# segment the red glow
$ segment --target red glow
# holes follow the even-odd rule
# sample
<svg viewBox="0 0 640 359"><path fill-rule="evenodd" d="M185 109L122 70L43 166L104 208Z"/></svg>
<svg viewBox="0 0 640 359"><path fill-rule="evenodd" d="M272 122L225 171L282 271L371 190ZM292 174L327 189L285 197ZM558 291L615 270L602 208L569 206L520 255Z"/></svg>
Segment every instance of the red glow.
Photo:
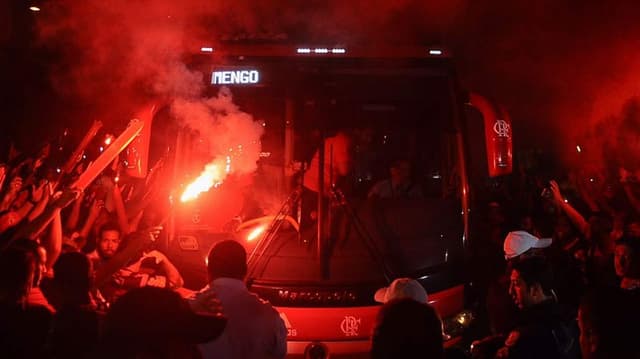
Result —
<svg viewBox="0 0 640 359"><path fill-rule="evenodd" d="M247 241L252 241L262 235L266 227L265 225L260 225L262 226L257 227L250 232L247 236Z"/></svg>
<svg viewBox="0 0 640 359"><path fill-rule="evenodd" d="M197 178L187 186L181 197L181 202L186 202L195 199L203 192L208 191L211 187L220 185L223 179L223 173L218 164L214 163L210 163L205 166L205 168L198 178Z"/></svg>

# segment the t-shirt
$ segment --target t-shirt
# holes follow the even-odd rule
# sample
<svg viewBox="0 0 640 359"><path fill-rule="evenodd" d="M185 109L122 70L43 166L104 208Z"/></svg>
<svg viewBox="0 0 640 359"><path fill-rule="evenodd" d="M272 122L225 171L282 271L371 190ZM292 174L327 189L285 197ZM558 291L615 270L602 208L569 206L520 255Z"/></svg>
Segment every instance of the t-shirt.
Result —
<svg viewBox="0 0 640 359"><path fill-rule="evenodd" d="M287 351L287 330L283 320L276 309L253 293L248 290L243 282L237 279L227 278L218 278L202 291L207 293L214 292L217 299L221 302L223 314L228 320L225 330L219 337L208 343L200 345L203 358L230 359L277 358L285 358ZM190 301L192 306L198 310L198 295Z"/></svg>
<svg viewBox="0 0 640 359"><path fill-rule="evenodd" d="M325 145L324 168L323 172L325 192L329 192L332 184L337 182L339 178L344 176L351 170L352 160L350 154L351 143L349 137L343 133L338 134L325 140ZM307 170L304 175L303 183L306 188L318 193L319 175L319 151L316 150Z"/></svg>
<svg viewBox="0 0 640 359"><path fill-rule="evenodd" d="M155 250L145 254L132 263L122 268L112 275L112 278L105 284L99 287L100 293L109 303L113 303L119 297L129 290L135 288L150 286L165 288L169 287L169 283L163 269L154 255ZM103 259L100 258L95 250L87 256L93 261L96 271L103 263Z"/></svg>

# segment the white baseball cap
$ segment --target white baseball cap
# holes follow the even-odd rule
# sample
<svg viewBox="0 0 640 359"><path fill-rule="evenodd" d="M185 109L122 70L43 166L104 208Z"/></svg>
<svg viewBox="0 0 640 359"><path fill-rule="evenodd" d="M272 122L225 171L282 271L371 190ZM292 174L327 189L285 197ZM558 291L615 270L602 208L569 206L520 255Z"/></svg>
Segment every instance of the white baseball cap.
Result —
<svg viewBox="0 0 640 359"><path fill-rule="evenodd" d="M398 298L411 298L419 302L427 303L428 298L427 293L423 286L420 283L413 279L404 277L395 279L388 287L384 287L377 290L374 296L374 300L381 303L385 303L390 300Z"/></svg>
<svg viewBox="0 0 640 359"><path fill-rule="evenodd" d="M545 248L551 245L552 242L552 238L539 238L526 231L513 231L508 233L504 241L504 245L503 247L506 259L510 259L519 256L532 248Z"/></svg>

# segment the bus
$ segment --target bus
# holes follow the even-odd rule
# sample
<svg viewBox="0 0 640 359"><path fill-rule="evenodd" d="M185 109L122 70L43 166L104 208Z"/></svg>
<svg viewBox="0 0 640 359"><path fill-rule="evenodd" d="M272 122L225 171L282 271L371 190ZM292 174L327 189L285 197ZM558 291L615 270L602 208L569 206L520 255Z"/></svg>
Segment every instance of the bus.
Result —
<svg viewBox="0 0 640 359"><path fill-rule="evenodd" d="M179 202L174 206L168 254L185 278L185 287L196 290L207 284L205 259L211 246L220 240L232 238L244 244L249 255L248 287L280 311L288 330L288 355L292 358L345 358L368 357L370 338L380 304L374 300L375 292L400 276L413 278L426 288L429 300L443 320L445 346L461 345L475 316L468 303L468 276L465 272L467 243L473 238L471 209L476 206L486 179L511 173L511 143L510 120L502 107L461 87L452 57L446 48L423 46L358 47L275 44L239 44L230 42L214 47L204 46L189 59L190 68L203 73L203 84L211 98L225 98L263 127L255 170L244 176L231 176L191 201ZM197 176L207 158L206 143L217 141L216 135L204 134L186 126L177 130L174 180L184 186ZM402 162L414 195L374 195L372 188L390 178L397 162Z"/></svg>

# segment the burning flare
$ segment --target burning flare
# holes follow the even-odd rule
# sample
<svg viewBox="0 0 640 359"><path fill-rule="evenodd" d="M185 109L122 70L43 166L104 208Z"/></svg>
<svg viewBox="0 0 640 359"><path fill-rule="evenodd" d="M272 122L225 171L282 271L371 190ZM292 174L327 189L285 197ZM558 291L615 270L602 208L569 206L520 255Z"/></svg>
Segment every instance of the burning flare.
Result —
<svg viewBox="0 0 640 359"><path fill-rule="evenodd" d="M212 187L218 187L222 182L230 170L230 157L227 156L227 163L223 165L219 163L213 162L206 165L205 168L198 178L197 178L187 186L181 197L181 202L186 202L194 199L198 197L200 193L208 191Z"/></svg>
<svg viewBox="0 0 640 359"><path fill-rule="evenodd" d="M247 241L252 241L260 236L264 231L266 227L266 225L261 225L252 230L247 236Z"/></svg>

